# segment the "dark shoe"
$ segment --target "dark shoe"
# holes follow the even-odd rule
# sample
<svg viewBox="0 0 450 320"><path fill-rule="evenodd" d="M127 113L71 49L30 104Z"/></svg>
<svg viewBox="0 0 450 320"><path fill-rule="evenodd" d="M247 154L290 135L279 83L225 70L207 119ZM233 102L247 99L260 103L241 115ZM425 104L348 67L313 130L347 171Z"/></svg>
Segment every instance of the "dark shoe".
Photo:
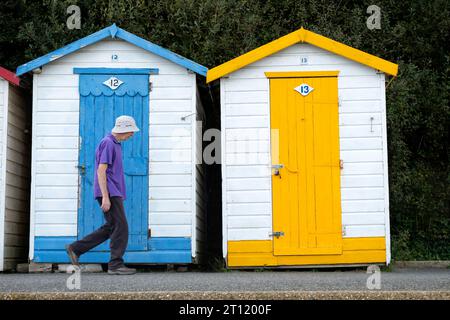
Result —
<svg viewBox="0 0 450 320"><path fill-rule="evenodd" d="M108 274L113 275L132 275L136 273L136 269L132 268L128 268L124 266L114 269L110 269L108 270Z"/></svg>
<svg viewBox="0 0 450 320"><path fill-rule="evenodd" d="M78 257L74 252L69 244L65 246L66 250L66 251L70 259L72 265L74 265L79 266Z"/></svg>

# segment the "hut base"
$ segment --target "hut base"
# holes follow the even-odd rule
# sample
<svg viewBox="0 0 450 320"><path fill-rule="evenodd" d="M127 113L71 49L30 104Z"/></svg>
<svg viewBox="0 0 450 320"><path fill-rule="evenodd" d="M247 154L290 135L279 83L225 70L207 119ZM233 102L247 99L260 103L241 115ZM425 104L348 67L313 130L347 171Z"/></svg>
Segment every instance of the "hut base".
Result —
<svg viewBox="0 0 450 320"><path fill-rule="evenodd" d="M277 267L282 266L286 267L299 266L311 267L324 266L328 266L332 267L336 266L349 265L347 266L374 264L386 264L386 249L384 237L375 237L371 238L343 238L343 254L303 255L275 255L273 249L273 244L271 240L243 241L228 241L228 248L227 267Z"/></svg>
<svg viewBox="0 0 450 320"><path fill-rule="evenodd" d="M130 264L188 264L192 263L191 245L191 238L186 238L153 237L148 239L147 250L137 251L127 251L124 256L125 263ZM77 237L35 237L35 246L33 262L38 263L69 263L69 259L65 250L64 246L75 241ZM110 251L101 251L94 249L82 255L79 259L80 264L89 264L108 263L110 256Z"/></svg>

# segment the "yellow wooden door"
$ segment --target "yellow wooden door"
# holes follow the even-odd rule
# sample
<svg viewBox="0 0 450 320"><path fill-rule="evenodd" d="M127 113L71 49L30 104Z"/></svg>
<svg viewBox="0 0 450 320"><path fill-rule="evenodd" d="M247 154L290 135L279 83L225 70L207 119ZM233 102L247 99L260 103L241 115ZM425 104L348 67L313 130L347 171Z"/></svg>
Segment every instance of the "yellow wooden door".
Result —
<svg viewBox="0 0 450 320"><path fill-rule="evenodd" d="M272 166L273 233L274 255L305 255L342 254L342 246L339 141L338 97L337 90L337 72L297 72L293 73L267 73L270 82Z"/></svg>

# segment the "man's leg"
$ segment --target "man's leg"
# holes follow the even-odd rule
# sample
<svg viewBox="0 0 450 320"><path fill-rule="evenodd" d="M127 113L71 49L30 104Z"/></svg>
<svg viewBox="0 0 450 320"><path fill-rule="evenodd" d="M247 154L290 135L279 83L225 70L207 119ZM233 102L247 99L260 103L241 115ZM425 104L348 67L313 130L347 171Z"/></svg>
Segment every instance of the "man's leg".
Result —
<svg viewBox="0 0 450 320"><path fill-rule="evenodd" d="M111 197L111 208L108 214L112 220L112 231L110 237L110 242L111 256L110 261L108 265L108 270L113 270L119 268L124 267L124 263L123 256L126 250L128 242L128 225L126 217L125 210L123 204L123 199L120 197Z"/></svg>
<svg viewBox="0 0 450 320"><path fill-rule="evenodd" d="M73 251L78 257L86 252L102 243L108 239L109 239L113 229L113 222L110 216L109 217L109 211L104 214L106 223L96 230L82 239L74 242L70 246ZM101 206L101 198L97 200Z"/></svg>

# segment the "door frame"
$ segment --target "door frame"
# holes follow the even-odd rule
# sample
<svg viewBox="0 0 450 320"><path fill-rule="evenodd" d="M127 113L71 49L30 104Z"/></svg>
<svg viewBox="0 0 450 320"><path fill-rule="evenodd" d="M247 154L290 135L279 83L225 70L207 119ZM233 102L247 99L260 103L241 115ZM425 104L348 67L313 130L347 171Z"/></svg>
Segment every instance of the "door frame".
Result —
<svg viewBox="0 0 450 320"><path fill-rule="evenodd" d="M73 74L100 75L148 75L148 77L153 74L159 74L159 68L73 68ZM83 131L81 120L82 113L81 106L81 96L79 92L78 96L79 100L79 115L80 119L78 132L78 162L77 167L79 168L78 177L77 206L77 239L83 234L85 234L83 221L81 212L82 208L82 204L83 190L81 190L83 185L83 178L80 169L80 164L84 157L81 151L82 143L81 139ZM147 112L149 112L150 102L150 86L148 89L148 95L147 104L148 108ZM147 228L149 227L148 214L148 206L147 209ZM78 88L80 88L80 77L78 77ZM147 174L147 187L148 183L149 174ZM148 135L142 138L150 139ZM100 245L104 247L106 242ZM148 80L150 85L150 77ZM149 124L149 120L148 118L147 124ZM149 129L147 127L147 134ZM146 199L146 200L148 204L148 199ZM104 249L96 251L101 251Z"/></svg>
<svg viewBox="0 0 450 320"><path fill-rule="evenodd" d="M271 132L270 137L270 152L271 166L275 164L273 157L274 154L279 155L279 150L274 150L272 127L271 116L272 111L271 98L271 93L270 80L278 78L315 78L338 77L340 71L336 70L331 71L284 71L264 72L269 82L268 87L269 109L269 123ZM272 246L274 255L333 255L342 254L342 235L340 244L335 248L309 248L293 250L281 251L275 254L275 236L272 234ZM275 215L273 197L273 167L271 170L271 189L272 221L272 233L280 230L274 230L274 223ZM342 226L341 189L341 185L339 182L339 223L342 230ZM338 141L339 139L339 122L338 124ZM337 102L337 108L339 108L339 99ZM336 88L338 95L338 84ZM338 142L339 151L340 153L339 140ZM279 133L278 135L277 134L279 140ZM339 116L339 109L338 114Z"/></svg>

